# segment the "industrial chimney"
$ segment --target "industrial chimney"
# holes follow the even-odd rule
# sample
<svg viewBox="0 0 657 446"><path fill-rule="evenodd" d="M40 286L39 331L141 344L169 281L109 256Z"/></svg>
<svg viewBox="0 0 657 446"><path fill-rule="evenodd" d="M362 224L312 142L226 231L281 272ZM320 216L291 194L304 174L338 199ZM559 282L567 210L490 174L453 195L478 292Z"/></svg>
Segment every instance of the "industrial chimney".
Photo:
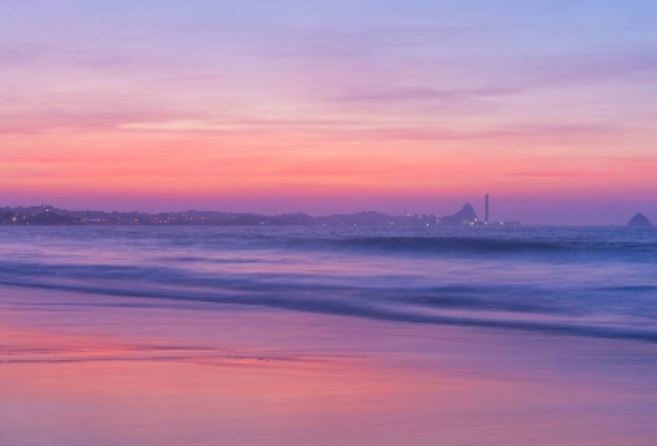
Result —
<svg viewBox="0 0 657 446"><path fill-rule="evenodd" d="M489 222L489 199L489 194L486 194L485 197L485 223L488 224Z"/></svg>

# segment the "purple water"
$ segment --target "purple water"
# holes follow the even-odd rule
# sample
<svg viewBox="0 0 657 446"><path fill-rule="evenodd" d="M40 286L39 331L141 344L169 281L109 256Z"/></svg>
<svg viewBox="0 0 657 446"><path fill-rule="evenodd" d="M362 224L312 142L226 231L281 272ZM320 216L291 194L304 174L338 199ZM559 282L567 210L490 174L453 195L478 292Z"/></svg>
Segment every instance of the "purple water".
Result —
<svg viewBox="0 0 657 446"><path fill-rule="evenodd" d="M233 304L290 311L344 315L376 320L483 327L607 338L623 338L657 342L657 231L620 228L421 228L229 227L73 227L11 228L0 231L0 285L74 291L90 295L149 297Z"/></svg>

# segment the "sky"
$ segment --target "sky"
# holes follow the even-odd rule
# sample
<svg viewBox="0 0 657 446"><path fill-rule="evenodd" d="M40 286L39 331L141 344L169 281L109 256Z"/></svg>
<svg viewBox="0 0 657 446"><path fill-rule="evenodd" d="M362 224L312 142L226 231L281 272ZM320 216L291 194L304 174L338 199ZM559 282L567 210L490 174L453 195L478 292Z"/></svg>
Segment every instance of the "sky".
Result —
<svg viewBox="0 0 657 446"><path fill-rule="evenodd" d="M452 213L468 200L482 214L483 194L492 194L492 218L551 224L621 224L639 210L657 221L657 2L650 0L605 1L527 0L317 0L311 1L147 0L0 0L0 206L47 204L76 209L134 210L180 210L192 208L271 213L302 211L314 214L374 210L395 213Z"/></svg>

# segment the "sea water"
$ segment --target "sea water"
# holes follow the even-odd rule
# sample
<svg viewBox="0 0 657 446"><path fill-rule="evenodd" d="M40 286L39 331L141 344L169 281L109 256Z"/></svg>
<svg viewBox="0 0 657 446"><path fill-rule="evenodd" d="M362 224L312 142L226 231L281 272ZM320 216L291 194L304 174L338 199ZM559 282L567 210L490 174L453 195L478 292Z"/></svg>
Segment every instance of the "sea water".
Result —
<svg viewBox="0 0 657 446"><path fill-rule="evenodd" d="M281 311L329 314L380 321L463 326L601 338L616 338L657 342L657 230L614 227L583 228L577 227L429 227L407 228L358 227L65 226L59 227L0 227L0 285L79 292L93 300L97 296L156 298L223 304Z"/></svg>

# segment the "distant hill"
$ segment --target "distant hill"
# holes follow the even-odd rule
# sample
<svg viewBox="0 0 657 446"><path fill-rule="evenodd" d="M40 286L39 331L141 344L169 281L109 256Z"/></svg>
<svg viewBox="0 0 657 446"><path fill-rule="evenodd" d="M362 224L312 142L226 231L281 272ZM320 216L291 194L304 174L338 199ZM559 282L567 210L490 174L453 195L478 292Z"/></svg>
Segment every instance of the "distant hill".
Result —
<svg viewBox="0 0 657 446"><path fill-rule="evenodd" d="M632 217L628 223L629 228L630 227L651 227L653 226L649 219L644 215L642 213L638 213Z"/></svg>
<svg viewBox="0 0 657 446"><path fill-rule="evenodd" d="M466 203L461 210L454 214L440 218L439 222L442 225L454 225L469 224L478 220L474 209L470 203Z"/></svg>

